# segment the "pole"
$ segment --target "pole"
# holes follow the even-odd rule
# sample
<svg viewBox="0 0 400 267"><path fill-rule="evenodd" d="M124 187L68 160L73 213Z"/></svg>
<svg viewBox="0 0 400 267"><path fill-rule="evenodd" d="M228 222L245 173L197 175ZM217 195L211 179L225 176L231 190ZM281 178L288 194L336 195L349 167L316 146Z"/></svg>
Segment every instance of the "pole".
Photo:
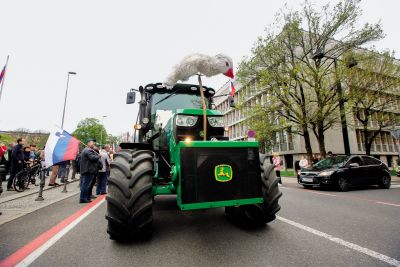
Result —
<svg viewBox="0 0 400 267"><path fill-rule="evenodd" d="M66 105L68 90L69 81L70 73L68 73L67 80L67 84L66 88L65 97L63 111L62 121L61 125L61 129L65 129L63 127L64 123L65 113Z"/></svg>
<svg viewBox="0 0 400 267"><path fill-rule="evenodd" d="M69 176L70 165L69 163L66 167L66 170L63 170L67 173L66 174L64 178L64 184L63 188L62 193L66 193L68 192L67 189L68 178Z"/></svg>
<svg viewBox="0 0 400 267"><path fill-rule="evenodd" d="M46 168L42 168L40 172L40 185L38 197L34 200L37 201L43 201L44 199L42 195L43 195L43 191L45 184L45 176Z"/></svg>
<svg viewBox="0 0 400 267"><path fill-rule="evenodd" d="M9 59L9 55L8 54L6 61L4 72L4 75L1 83L0 92L0 102L1 100L3 89L4 84L5 80L5 77L7 70L8 63Z"/></svg>
<svg viewBox="0 0 400 267"><path fill-rule="evenodd" d="M103 145L102 140L103 131L104 123L104 118L107 116L102 116L102 120L101 125L102 125L100 135L100 149L102 149L102 143Z"/></svg>
<svg viewBox="0 0 400 267"><path fill-rule="evenodd" d="M202 102L203 116L203 129L204 133L203 140L206 141L207 139L207 125L206 108L205 99L203 89L201 77L201 74L198 74L198 80L200 89L200 93Z"/></svg>
<svg viewBox="0 0 400 267"><path fill-rule="evenodd" d="M350 155L350 147L348 134L346 117L344 103L343 94L343 90L341 84L341 82L337 73L337 59L333 57L334 62L334 66L336 74L337 90L338 90L339 100L340 117L341 121L342 132L344 147L345 153L346 155Z"/></svg>

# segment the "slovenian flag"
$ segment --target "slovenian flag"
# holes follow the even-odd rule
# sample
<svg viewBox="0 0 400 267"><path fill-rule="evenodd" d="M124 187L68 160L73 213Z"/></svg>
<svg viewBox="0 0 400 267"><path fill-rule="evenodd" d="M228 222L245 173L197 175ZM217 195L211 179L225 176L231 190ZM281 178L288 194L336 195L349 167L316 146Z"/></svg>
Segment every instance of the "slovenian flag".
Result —
<svg viewBox="0 0 400 267"><path fill-rule="evenodd" d="M0 85L5 75L6 67L6 65L5 65L2 70L0 74Z"/></svg>
<svg viewBox="0 0 400 267"><path fill-rule="evenodd" d="M229 95L231 96L235 96L234 95L236 91L235 87L233 83L233 80L230 81L231 85L231 90Z"/></svg>
<svg viewBox="0 0 400 267"><path fill-rule="evenodd" d="M57 129L50 134L46 144L45 151L45 163L47 168L55 164L65 161L71 160L75 160L78 153L79 145L80 141L65 131L60 129Z"/></svg>

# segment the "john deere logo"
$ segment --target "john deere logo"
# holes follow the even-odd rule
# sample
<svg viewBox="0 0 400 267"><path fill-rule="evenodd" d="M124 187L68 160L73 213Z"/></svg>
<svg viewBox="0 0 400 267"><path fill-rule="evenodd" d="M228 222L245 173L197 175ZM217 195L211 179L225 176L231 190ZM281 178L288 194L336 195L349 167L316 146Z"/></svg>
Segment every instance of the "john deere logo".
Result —
<svg viewBox="0 0 400 267"><path fill-rule="evenodd" d="M225 164L221 164L221 165L216 166L214 172L216 181L221 182L227 182L231 180L232 180L233 173L232 168L230 165Z"/></svg>

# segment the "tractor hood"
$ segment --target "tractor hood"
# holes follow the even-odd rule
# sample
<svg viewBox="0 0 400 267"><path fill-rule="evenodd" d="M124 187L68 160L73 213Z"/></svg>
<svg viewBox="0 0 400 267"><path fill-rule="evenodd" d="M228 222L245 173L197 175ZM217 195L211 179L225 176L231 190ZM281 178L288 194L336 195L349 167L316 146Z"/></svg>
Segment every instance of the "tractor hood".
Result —
<svg viewBox="0 0 400 267"><path fill-rule="evenodd" d="M177 114L192 115L202 116L203 114L203 110L201 109L177 109L176 112ZM209 116L221 116L223 115L220 111L216 110L211 110L207 109L206 111L206 115Z"/></svg>

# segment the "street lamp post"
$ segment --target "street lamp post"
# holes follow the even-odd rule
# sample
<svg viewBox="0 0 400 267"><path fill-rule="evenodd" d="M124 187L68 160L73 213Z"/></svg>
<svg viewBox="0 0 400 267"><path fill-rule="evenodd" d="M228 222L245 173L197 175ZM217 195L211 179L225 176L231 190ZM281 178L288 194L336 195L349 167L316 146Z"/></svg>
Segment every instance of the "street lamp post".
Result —
<svg viewBox="0 0 400 267"><path fill-rule="evenodd" d="M100 149L102 149L102 137L104 124L103 123L105 117L106 117L108 116L104 115L103 114L102 119L101 126L102 124L100 135Z"/></svg>
<svg viewBox="0 0 400 267"><path fill-rule="evenodd" d="M343 90L337 69L337 62L338 58L334 57L327 56L322 49L319 49L312 57L313 60L320 60L325 57L333 60L335 72L336 74L336 85L339 98L339 105L341 124L343 140L345 153L346 155L350 155L351 151L350 150L350 146L348 133L346 116L344 103L345 103L343 96ZM357 65L357 61L355 59L351 58L348 63L346 67L351 68Z"/></svg>
<svg viewBox="0 0 400 267"><path fill-rule="evenodd" d="M68 89L70 75L75 75L78 73L74 72L68 72L67 83L65 95L65 97L63 111L62 119L61 128L64 129L64 124L65 112L67 99Z"/></svg>

